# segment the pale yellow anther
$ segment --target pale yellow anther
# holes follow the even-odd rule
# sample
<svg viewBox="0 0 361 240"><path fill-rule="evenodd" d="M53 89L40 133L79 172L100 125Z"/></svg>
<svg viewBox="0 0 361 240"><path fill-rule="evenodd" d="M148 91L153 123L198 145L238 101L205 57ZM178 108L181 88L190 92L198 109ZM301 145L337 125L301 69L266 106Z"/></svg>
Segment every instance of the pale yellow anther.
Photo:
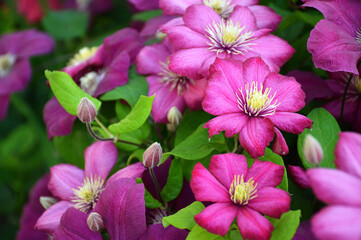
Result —
<svg viewBox="0 0 361 240"><path fill-rule="evenodd" d="M241 175L235 175L230 187L229 191L231 200L236 204L242 205L246 205L251 200L257 197L257 182L256 184L254 180L252 180L253 178L249 179L246 183L244 180L244 175L240 176Z"/></svg>
<svg viewBox="0 0 361 240"><path fill-rule="evenodd" d="M98 49L98 47L94 47L88 48L89 47L85 47L81 49L80 48L79 52L74 55L72 59L70 59L67 65L68 66L74 66L86 61L87 60L94 56L96 52Z"/></svg>
<svg viewBox="0 0 361 240"><path fill-rule="evenodd" d="M0 77L2 77L8 74L12 68L16 60L16 59L15 55L9 54L2 54L4 55L0 55Z"/></svg>

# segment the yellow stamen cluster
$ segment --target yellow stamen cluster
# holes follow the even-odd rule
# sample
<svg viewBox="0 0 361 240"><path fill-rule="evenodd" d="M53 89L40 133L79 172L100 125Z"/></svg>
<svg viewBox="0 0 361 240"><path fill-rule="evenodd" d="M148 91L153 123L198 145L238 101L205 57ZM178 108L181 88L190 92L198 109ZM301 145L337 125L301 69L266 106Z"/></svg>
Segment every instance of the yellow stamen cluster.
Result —
<svg viewBox="0 0 361 240"><path fill-rule="evenodd" d="M356 77L356 80L355 85L357 89L358 92L361 93L361 78L360 77Z"/></svg>
<svg viewBox="0 0 361 240"><path fill-rule="evenodd" d="M216 12L223 18L228 18L230 13L233 11L233 6L231 6L231 0L203 0L204 5L205 5L211 8Z"/></svg>
<svg viewBox="0 0 361 240"><path fill-rule="evenodd" d="M10 54L2 54L4 55L0 55L0 77L2 77L8 74L13 66L16 60L16 57L14 55Z"/></svg>
<svg viewBox="0 0 361 240"><path fill-rule="evenodd" d="M249 179L246 183L244 180L244 176L243 174L240 178L240 175L235 175L230 187L229 191L231 200L236 204L242 205L246 205L251 200L257 197L256 193L257 191L257 182L256 184L254 180L252 180L253 178Z"/></svg>
<svg viewBox="0 0 361 240"><path fill-rule="evenodd" d="M87 60L91 58L91 57L95 55L95 54L98 49L98 47L93 47L91 48L85 47L81 49L80 49L78 53L76 53L72 59L71 58L67 65L68 66L74 66L86 61Z"/></svg>
<svg viewBox="0 0 361 240"><path fill-rule="evenodd" d="M77 189L73 189L73 190L75 197L72 201L72 202L76 203L74 207L86 213L90 211L93 207L94 208L100 195L100 194L104 189L104 179L103 179L99 177L91 177L89 178L85 178L82 186Z"/></svg>

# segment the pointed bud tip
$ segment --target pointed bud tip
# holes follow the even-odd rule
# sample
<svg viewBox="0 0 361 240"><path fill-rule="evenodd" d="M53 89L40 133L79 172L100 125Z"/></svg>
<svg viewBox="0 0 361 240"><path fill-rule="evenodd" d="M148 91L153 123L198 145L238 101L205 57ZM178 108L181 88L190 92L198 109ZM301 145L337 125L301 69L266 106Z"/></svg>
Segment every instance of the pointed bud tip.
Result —
<svg viewBox="0 0 361 240"><path fill-rule="evenodd" d="M148 168L152 168L159 165L160 161L161 163L162 153L163 153L161 145L157 142L156 142L147 148L143 155L143 165Z"/></svg>
<svg viewBox="0 0 361 240"><path fill-rule="evenodd" d="M167 118L170 124L172 124L178 126L180 122L182 119L182 114L176 106L173 107L168 111Z"/></svg>
<svg viewBox="0 0 361 240"><path fill-rule="evenodd" d="M46 209L47 209L56 203L57 203L57 200L53 197L45 196L41 196L39 199L40 203L46 211Z"/></svg>
<svg viewBox="0 0 361 240"><path fill-rule="evenodd" d="M305 140L303 148L304 155L308 163L315 165L319 165L322 160L323 160L324 156L323 150L321 145L317 139L310 134L307 134Z"/></svg>
<svg viewBox="0 0 361 240"><path fill-rule="evenodd" d="M88 217L87 220L87 224L90 230L94 231L98 231L103 228L103 220L100 214L96 212L92 212Z"/></svg>
<svg viewBox="0 0 361 240"><path fill-rule="evenodd" d="M78 105L77 110L77 116L81 122L82 121L84 123L90 123L93 121L97 114L97 111L95 106L94 103L87 98L85 97L83 97Z"/></svg>

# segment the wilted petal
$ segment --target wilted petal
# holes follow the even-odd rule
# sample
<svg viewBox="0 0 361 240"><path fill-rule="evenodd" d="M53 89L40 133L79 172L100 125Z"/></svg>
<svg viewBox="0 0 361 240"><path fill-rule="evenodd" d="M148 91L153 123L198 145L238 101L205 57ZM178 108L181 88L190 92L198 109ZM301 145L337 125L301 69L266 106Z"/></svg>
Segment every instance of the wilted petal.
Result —
<svg viewBox="0 0 361 240"><path fill-rule="evenodd" d="M239 228L239 230L243 238L246 239L265 240L270 239L272 230L273 230L273 226L272 225L267 219L257 212L247 207L242 207L241 209L240 207L237 216L237 224Z"/></svg>

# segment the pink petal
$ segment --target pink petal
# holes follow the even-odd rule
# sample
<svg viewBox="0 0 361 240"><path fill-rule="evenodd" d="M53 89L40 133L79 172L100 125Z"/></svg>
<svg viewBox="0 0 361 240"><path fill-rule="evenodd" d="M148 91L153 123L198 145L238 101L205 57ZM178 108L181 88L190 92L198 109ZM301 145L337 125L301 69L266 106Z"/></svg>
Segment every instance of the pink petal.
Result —
<svg viewBox="0 0 361 240"><path fill-rule="evenodd" d="M291 199L290 195L286 191L279 189L271 187L265 187L257 190L257 197L251 200L247 205L249 207L258 212L274 218L280 218L283 213L289 211Z"/></svg>
<svg viewBox="0 0 361 240"><path fill-rule="evenodd" d="M243 79L247 82L251 84L254 82L258 83L262 85L266 78L270 73L270 72L269 68L261 58L257 57L258 58L251 58L245 61L243 65L244 72Z"/></svg>
<svg viewBox="0 0 361 240"><path fill-rule="evenodd" d="M320 212L313 217L312 222L312 229L317 238L321 240L332 240L347 239L352 240L361 239L361 228L359 227L361 224L361 209L359 208L344 206L330 206L325 208Z"/></svg>
<svg viewBox="0 0 361 240"><path fill-rule="evenodd" d="M282 112L275 112L277 113L273 115L265 116L275 125L280 129L284 131L296 134L298 134L302 133L305 128L312 128L313 121L302 115L296 113Z"/></svg>
<svg viewBox="0 0 361 240"><path fill-rule="evenodd" d="M241 132L243 128L246 124L249 117L249 116L246 115L241 113L229 113L231 114L226 114L219 116L216 117L212 119L204 125L204 128L208 128L209 138L220 133L221 131L225 131L225 136L227 137L231 137Z"/></svg>
<svg viewBox="0 0 361 240"><path fill-rule="evenodd" d="M48 138L51 139L55 136L61 136L70 134L72 131L73 124L77 117L72 115L68 114L60 104L55 97L54 97L47 102L43 110L43 115L44 121L46 125L47 130Z"/></svg>
<svg viewBox="0 0 361 240"><path fill-rule="evenodd" d="M172 46L175 52L176 51L182 49L198 48L202 48L210 46L206 43L210 41L209 40L206 36L195 31L185 26L175 26L166 30L165 31L171 42Z"/></svg>
<svg viewBox="0 0 361 240"><path fill-rule="evenodd" d="M187 8L188 7L193 4L199 4L203 2L200 0L181 0L183 1L175 0L159 0L159 3L160 7L165 15L183 15L185 11Z"/></svg>
<svg viewBox="0 0 361 240"><path fill-rule="evenodd" d="M123 168L115 173L108 179L107 184L108 184L121 178L131 178L135 179L139 177L140 178L145 170L145 168L141 162L137 162L139 163L135 163Z"/></svg>
<svg viewBox="0 0 361 240"><path fill-rule="evenodd" d="M246 176L248 168L247 163L245 156L237 154L231 153L225 153L227 154L213 155L208 168L212 175L227 189L229 189L232 182L237 175L242 176L242 175Z"/></svg>
<svg viewBox="0 0 361 240"><path fill-rule="evenodd" d="M221 21L221 17L211 8L207 6L203 5L200 5L196 4L198 5L193 5L187 8L184 15L183 14L183 19L186 26L199 33L203 34L207 34L206 30L213 22L217 23Z"/></svg>
<svg viewBox="0 0 361 240"><path fill-rule="evenodd" d="M202 104L205 111L213 115L220 115L230 113L239 113L240 111L237 101L236 93L240 87L244 85L243 78L239 76L243 76L243 72L242 63L237 61L229 60L222 60L217 58L215 62L211 68L211 76L209 80L208 85L205 92L205 97Z"/></svg>
<svg viewBox="0 0 361 240"><path fill-rule="evenodd" d="M340 133L340 138L336 146L335 153L336 156L335 163L338 168L339 169L349 173L350 174L355 176L361 178L361 135L357 133L348 132Z"/></svg>
<svg viewBox="0 0 361 240"><path fill-rule="evenodd" d="M239 208L232 203L215 203L205 208L201 213L197 214L194 218L199 225L204 228L209 232L220 235L225 236L229 229L231 224L235 218L237 214Z"/></svg>
<svg viewBox="0 0 361 240"><path fill-rule="evenodd" d="M276 135L275 140L273 144L272 151L279 155L287 155L289 152L289 150L286 142L281 132L276 128L274 128Z"/></svg>
<svg viewBox="0 0 361 240"><path fill-rule="evenodd" d="M116 162L118 153L116 148L113 142L107 141L99 141L94 143L86 149L84 154L85 160L85 176L89 178L92 177L97 178L95 177L100 177L105 180Z"/></svg>
<svg viewBox="0 0 361 240"><path fill-rule="evenodd" d="M60 164L54 166L50 168L50 179L48 185L49 190L51 191L54 196L58 197L63 200L69 200L69 201L73 198L74 194L73 189L78 189L83 183L85 175L83 170L75 166L68 164Z"/></svg>
<svg viewBox="0 0 361 240"><path fill-rule="evenodd" d="M248 117L247 123L242 129L239 135L240 143L245 150L250 154L252 158L256 158L264 155L265 148L269 145L272 140L274 136L274 127L272 122L268 119L256 117Z"/></svg>
<svg viewBox="0 0 361 240"><path fill-rule="evenodd" d="M244 239L262 240L266 240L270 239L273 228L272 224L264 217L257 212L247 207L240 207L237 216L237 224L239 228L239 230L241 234Z"/></svg>
<svg viewBox="0 0 361 240"><path fill-rule="evenodd" d="M0 78L0 95L7 95L17 91L23 90L27 85L29 82L31 78L31 68L30 63L28 59L20 59L15 62L15 63L13 67L9 73L5 76Z"/></svg>
<svg viewBox="0 0 361 240"><path fill-rule="evenodd" d="M171 55L170 60L169 69L181 76L186 76L194 80L199 79L204 77L198 72L200 72L207 70L212 62L208 65L203 66L203 62L215 60L216 56L216 52L209 51L207 47L202 48L197 48L180 50Z"/></svg>
<svg viewBox="0 0 361 240"><path fill-rule="evenodd" d="M157 0L129 0L129 2L135 6L138 10L143 11L155 9L157 9L159 8L159 4Z"/></svg>
<svg viewBox="0 0 361 240"><path fill-rule="evenodd" d="M8 95L1 95L0 98L0 103L1 101L0 108L0 120L5 119L10 100L10 96Z"/></svg>
<svg viewBox="0 0 361 240"><path fill-rule="evenodd" d="M232 0L232 2L231 0L232 4L244 6L248 6L255 5L259 4L259 0Z"/></svg>
<svg viewBox="0 0 361 240"><path fill-rule="evenodd" d="M310 182L304 169L300 168L302 167L288 165L287 167L287 171L289 174L294 183L301 188L311 188Z"/></svg>
<svg viewBox="0 0 361 240"><path fill-rule="evenodd" d="M255 6L250 6L248 7L254 15L256 19L257 27L259 29L269 28L273 30L276 30L279 24L282 20L282 17L275 12L272 8L264 6L258 5L253 5Z"/></svg>
<svg viewBox="0 0 361 240"><path fill-rule="evenodd" d="M40 217L37 221L36 226L35 224L35 229L47 232L49 234L53 234L53 233L58 227L60 223L62 215L63 215L68 208L72 207L72 203L67 201L61 201L57 203L48 208Z"/></svg>
<svg viewBox="0 0 361 240"><path fill-rule="evenodd" d="M229 193L227 189L219 182L217 180L201 163L197 163L194 167L192 173L191 184L190 182L191 187L196 199L199 201L222 202L227 203L231 201Z"/></svg>
<svg viewBox="0 0 361 240"><path fill-rule="evenodd" d="M194 85L190 83L190 87L183 94L186 105L192 110L201 110L202 108L202 102L204 98L205 92L206 86L207 88L207 83L208 83L206 78L201 78L203 79L196 80Z"/></svg>
<svg viewBox="0 0 361 240"><path fill-rule="evenodd" d="M231 14L230 13L229 19L231 19L232 20L234 24L239 23L240 23L242 27L246 27L244 31L251 31L259 29L257 27L256 20L255 16L248 7L238 6L236 6Z"/></svg>
<svg viewBox="0 0 361 240"><path fill-rule="evenodd" d="M361 55L361 46L352 36L339 26L332 22L325 20L321 20L310 33L310 37L307 44L308 51L312 54L314 63L317 68L321 68L327 71L335 72L338 71L342 71L351 72L358 75L356 64Z"/></svg>
<svg viewBox="0 0 361 240"><path fill-rule="evenodd" d="M284 172L284 167L273 163L271 162L265 161L263 162L257 159L256 159L253 164L251 168L249 169L246 180L247 181L252 178L257 184L257 188L259 189L265 187L274 187L278 186L281 182L283 178Z"/></svg>
<svg viewBox="0 0 361 240"><path fill-rule="evenodd" d="M167 115L170 109L175 106L177 107L179 111L183 112L185 108L185 103L183 95L177 93L177 88L171 89L171 84L167 85L160 82L161 76L152 75L146 78L149 85L149 91L148 96L155 95L151 112L153 116L155 122L162 123L168 123Z"/></svg>
<svg viewBox="0 0 361 240"><path fill-rule="evenodd" d="M312 188L317 198L326 203L331 204L336 204L354 206L361 207L361 181L360 179L342 171L333 169L320 169L309 169L307 172Z"/></svg>
<svg viewBox="0 0 361 240"><path fill-rule="evenodd" d="M141 74L146 75L150 74L154 75L159 73L160 71L161 73L161 65L158 63L162 62L166 63L168 56L169 58L170 52L168 48L165 44L161 44L155 43L155 44L150 46L146 46L141 50L137 56L136 61L136 68L138 73Z"/></svg>
<svg viewBox="0 0 361 240"><path fill-rule="evenodd" d="M274 100L277 100L277 104L280 104L276 109L277 112L296 112L302 109L305 105L305 92L301 89L301 85L297 82L295 78L291 77L284 76L276 73L269 74L264 83L264 88L271 88L270 96L273 96L273 94L276 94Z"/></svg>

